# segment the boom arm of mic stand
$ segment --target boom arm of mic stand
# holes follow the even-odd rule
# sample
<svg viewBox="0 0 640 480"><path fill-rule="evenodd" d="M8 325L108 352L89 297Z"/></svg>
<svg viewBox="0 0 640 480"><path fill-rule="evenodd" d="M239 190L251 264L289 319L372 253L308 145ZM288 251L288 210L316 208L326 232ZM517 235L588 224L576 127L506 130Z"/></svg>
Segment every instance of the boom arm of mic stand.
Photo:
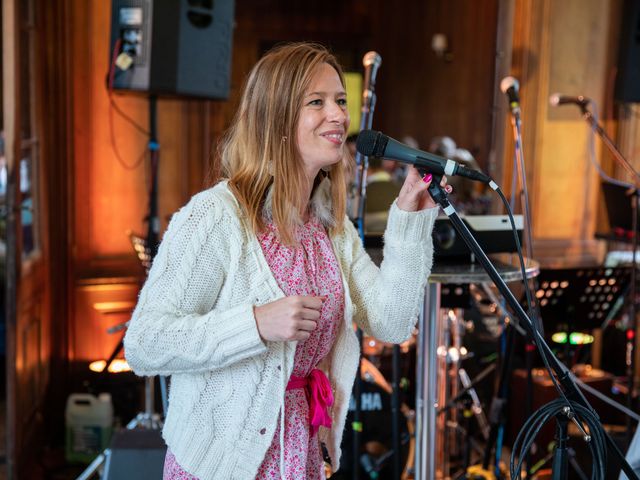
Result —
<svg viewBox="0 0 640 480"><path fill-rule="evenodd" d="M583 117L592 128L598 135L620 165L633 177L635 188L632 194L631 202L632 226L633 233L632 244L632 259L630 297L630 312L629 310L630 324L629 329L634 333L628 337L627 343L630 350L628 353L627 368L628 385L627 406L631 409L633 401L633 394L635 379L635 363L636 351L638 345L635 339L637 330L636 281L636 273L637 269L636 254L638 247L638 205L640 201L640 175L622 154L597 121L597 120L587 108L586 104L580 105ZM631 444L631 435L630 420L627 416L627 442Z"/></svg>
<svg viewBox="0 0 640 480"><path fill-rule="evenodd" d="M436 203L438 203L468 247L475 256L502 295L514 314L519 318L520 324L532 338L536 338L537 332L533 327L531 321L496 269L448 200L444 189L439 185L440 179L434 175L434 179L429 187L429 192ZM545 355L568 397L591 411L597 418L597 415L575 383L570 372L565 365L560 362L543 339L538 338L538 342L541 353ZM608 448L613 453L617 463L630 479L640 480L608 433L604 432Z"/></svg>
<svg viewBox="0 0 640 480"><path fill-rule="evenodd" d="M583 118L587 121L616 159L634 179L634 183L638 189L640 186L640 175L626 159L619 150L611 139L597 121L591 112L587 108L585 104L580 106L582 112Z"/></svg>

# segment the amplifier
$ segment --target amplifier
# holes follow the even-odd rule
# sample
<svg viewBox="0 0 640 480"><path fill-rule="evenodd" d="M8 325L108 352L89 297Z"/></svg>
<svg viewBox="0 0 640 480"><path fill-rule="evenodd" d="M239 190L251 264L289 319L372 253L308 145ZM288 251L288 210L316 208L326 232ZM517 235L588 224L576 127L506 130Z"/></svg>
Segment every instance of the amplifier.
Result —
<svg viewBox="0 0 640 480"><path fill-rule="evenodd" d="M460 215L460 217L486 254L501 253L512 253L517 251L516 245L508 215ZM433 231L434 252L436 257L454 260L469 261L471 253L462 239L455 229L448 217L440 217L436 219ZM381 255L379 251L383 246L383 237L379 235L365 235L364 244L372 257ZM522 244L523 215L514 215L514 221L519 240Z"/></svg>
<svg viewBox="0 0 640 480"><path fill-rule="evenodd" d="M114 434L110 448L107 452L104 471L102 480L156 480L162 477L165 457L167 448L159 430L141 429L125 430Z"/></svg>

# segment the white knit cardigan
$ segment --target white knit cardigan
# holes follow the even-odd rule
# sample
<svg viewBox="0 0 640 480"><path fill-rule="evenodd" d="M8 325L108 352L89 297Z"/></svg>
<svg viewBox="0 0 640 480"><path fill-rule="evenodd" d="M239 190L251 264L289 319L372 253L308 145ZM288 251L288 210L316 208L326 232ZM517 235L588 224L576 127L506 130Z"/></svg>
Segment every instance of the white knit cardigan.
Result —
<svg viewBox="0 0 640 480"><path fill-rule="evenodd" d="M264 342L259 335L252 307L271 302L284 296L270 270L257 239L225 181L196 195L173 216L140 296L124 340L127 361L137 375L171 375L169 407L162 435L181 467L202 480L223 479L253 480L274 436L287 383L292 371L296 342ZM330 378L335 400L330 412L333 424L330 429L320 427L319 437L326 445L335 470L339 465L341 440L351 392L359 359L359 349L353 326L354 321L367 334L388 342L400 343L409 337L417 320L431 267L433 250L431 233L437 212L436 208L415 212L404 212L393 203L385 236L384 259L379 270L364 250L357 232L349 220L345 218L343 233L330 238L341 270L345 299L344 319L332 349L320 366Z"/></svg>

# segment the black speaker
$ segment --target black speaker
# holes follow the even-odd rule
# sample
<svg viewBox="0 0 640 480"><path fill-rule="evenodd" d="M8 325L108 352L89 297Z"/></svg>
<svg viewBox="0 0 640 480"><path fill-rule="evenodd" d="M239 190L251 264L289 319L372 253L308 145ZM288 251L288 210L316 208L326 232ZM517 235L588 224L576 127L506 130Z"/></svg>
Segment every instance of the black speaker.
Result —
<svg viewBox="0 0 640 480"><path fill-rule="evenodd" d="M636 0L625 0L623 9L622 26L620 34L620 40L617 77L616 81L615 94L616 100L623 102L640 102L640 1Z"/></svg>
<svg viewBox="0 0 640 480"><path fill-rule="evenodd" d="M157 480L162 478L165 458L167 448L159 430L140 429L124 430L114 434L109 451L106 458L102 480Z"/></svg>
<svg viewBox="0 0 640 480"><path fill-rule="evenodd" d="M234 16L234 0L112 0L111 49L108 81L111 88L158 95L219 99L228 98L230 86L230 70Z"/></svg>

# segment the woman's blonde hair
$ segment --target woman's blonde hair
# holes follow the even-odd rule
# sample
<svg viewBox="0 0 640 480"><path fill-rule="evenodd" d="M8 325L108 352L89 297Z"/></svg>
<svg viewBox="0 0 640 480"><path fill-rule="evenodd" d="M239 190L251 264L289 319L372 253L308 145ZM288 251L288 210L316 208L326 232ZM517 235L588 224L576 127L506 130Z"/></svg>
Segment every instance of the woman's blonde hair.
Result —
<svg viewBox="0 0 640 480"><path fill-rule="evenodd" d="M335 57L321 45L306 43L297 43L279 46L265 54L253 68L247 79L237 113L219 148L223 175L229 179L229 185L248 216L255 233L262 231L265 225L263 210L268 190L273 184L272 196L271 217L277 228L281 240L289 245L293 243L295 227L300 224L300 213L306 207L308 200L300 195L300 187L306 180L297 145L296 133L304 96L314 75L322 64L328 64L336 70L344 87L344 79L342 70ZM328 175L331 180L331 208L334 221L330 231L333 235L341 231L346 208L345 162L338 162L332 166ZM321 171L315 180L314 189L326 173Z"/></svg>

